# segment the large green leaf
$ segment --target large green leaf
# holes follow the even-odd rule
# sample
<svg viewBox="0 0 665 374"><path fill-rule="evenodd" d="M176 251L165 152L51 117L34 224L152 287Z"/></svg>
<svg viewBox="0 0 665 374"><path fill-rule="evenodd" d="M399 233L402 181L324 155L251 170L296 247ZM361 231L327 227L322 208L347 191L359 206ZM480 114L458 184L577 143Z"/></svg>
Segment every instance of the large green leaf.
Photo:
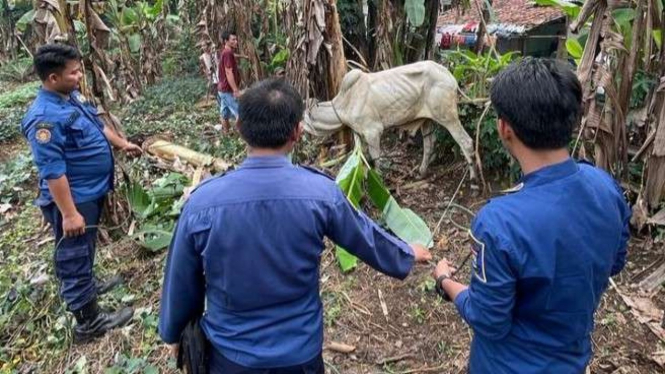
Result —
<svg viewBox="0 0 665 374"><path fill-rule="evenodd" d="M405 0L405 9L408 19L412 26L417 27L422 25L424 21L425 17L425 9L424 0Z"/></svg>
<svg viewBox="0 0 665 374"><path fill-rule="evenodd" d="M656 44L659 48L662 48L662 31L660 30L653 30L652 32L653 38Z"/></svg>
<svg viewBox="0 0 665 374"><path fill-rule="evenodd" d="M133 53L137 53L140 51L141 45L141 38L140 34L136 33L137 34L133 34L128 37L128 42L130 50Z"/></svg>
<svg viewBox="0 0 665 374"><path fill-rule="evenodd" d="M408 243L415 243L430 247L432 246L432 234L426 223L416 214L410 209L401 208L394 198L391 196L383 212L383 216L387 225L399 238Z"/></svg>
<svg viewBox="0 0 665 374"><path fill-rule="evenodd" d="M357 258L348 252L340 246L336 246L336 256L341 269L343 272L347 272L353 269L357 266Z"/></svg>
<svg viewBox="0 0 665 374"><path fill-rule="evenodd" d="M141 216L147 211L151 204L151 198L141 184L137 181L131 181L128 185L126 193L129 204L133 212L138 215Z"/></svg>
<svg viewBox="0 0 665 374"><path fill-rule="evenodd" d="M582 46L578 40L574 38L570 38L566 40L566 47L569 54L569 55L575 59L579 59L582 57L584 50Z"/></svg>
<svg viewBox="0 0 665 374"><path fill-rule="evenodd" d="M543 6L552 6L557 7L563 10L571 19L575 19L579 14L581 10L581 6L562 0L535 0L535 4Z"/></svg>
<svg viewBox="0 0 665 374"><path fill-rule="evenodd" d="M368 172L367 186L367 190L369 198L371 199L373 203L380 211L384 210L388 202L391 197L389 190L385 186L381 178L376 171L370 169Z"/></svg>
<svg viewBox="0 0 665 374"><path fill-rule="evenodd" d="M359 150L355 150L351 155L337 175L336 182L352 204L353 206L357 208L364 194L363 189L363 184L365 177L365 169L359 154Z"/></svg>
<svg viewBox="0 0 665 374"><path fill-rule="evenodd" d="M360 149L356 148L352 153L340 170L336 178L336 182L344 193L352 205L357 208L364 195L363 184L365 177L365 170L360 153ZM336 255L341 268L345 272L357 267L357 258L349 253L341 247L337 247L336 251Z"/></svg>
<svg viewBox="0 0 665 374"><path fill-rule="evenodd" d="M630 23L635 17L635 10L631 8L621 8L613 11L612 14L614 21L618 24L623 28L630 28Z"/></svg>
<svg viewBox="0 0 665 374"><path fill-rule="evenodd" d="M35 13L34 9L27 12L23 15L20 18L16 23L16 29L22 33L25 33L27 29L27 26L31 23Z"/></svg>
<svg viewBox="0 0 665 374"><path fill-rule="evenodd" d="M172 239L172 232L161 229L155 228L147 228L134 235L134 237L143 247L152 251L158 251L168 247Z"/></svg>

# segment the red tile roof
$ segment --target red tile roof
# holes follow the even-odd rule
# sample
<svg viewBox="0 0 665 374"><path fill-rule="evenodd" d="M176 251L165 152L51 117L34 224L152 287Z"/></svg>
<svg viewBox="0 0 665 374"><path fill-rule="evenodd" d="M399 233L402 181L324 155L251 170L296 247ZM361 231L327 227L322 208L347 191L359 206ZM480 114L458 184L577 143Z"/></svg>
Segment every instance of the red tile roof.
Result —
<svg viewBox="0 0 665 374"><path fill-rule="evenodd" d="M564 13L556 7L537 6L532 0L494 0L492 6L494 13L494 17L489 23L513 24L530 28L563 17ZM442 13L438 18L437 26L460 24L471 22L478 22L479 19L477 9L474 3L476 1L480 4L485 0L476 0L471 0L472 7L463 14L458 14L458 9L452 9Z"/></svg>

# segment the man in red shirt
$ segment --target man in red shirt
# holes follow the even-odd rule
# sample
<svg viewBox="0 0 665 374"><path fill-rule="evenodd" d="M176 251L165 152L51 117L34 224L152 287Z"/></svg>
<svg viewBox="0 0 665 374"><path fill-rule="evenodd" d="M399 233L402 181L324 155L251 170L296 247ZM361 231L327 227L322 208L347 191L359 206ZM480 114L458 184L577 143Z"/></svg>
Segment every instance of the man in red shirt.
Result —
<svg viewBox="0 0 665 374"><path fill-rule="evenodd" d="M234 31L225 31L222 35L222 39L224 47L219 56L218 91L220 106L220 113L222 121L223 132L227 133L230 129L229 119L232 115L237 121L238 115L238 105L236 100L239 95L240 76L236 60L235 54L238 44L238 38Z"/></svg>

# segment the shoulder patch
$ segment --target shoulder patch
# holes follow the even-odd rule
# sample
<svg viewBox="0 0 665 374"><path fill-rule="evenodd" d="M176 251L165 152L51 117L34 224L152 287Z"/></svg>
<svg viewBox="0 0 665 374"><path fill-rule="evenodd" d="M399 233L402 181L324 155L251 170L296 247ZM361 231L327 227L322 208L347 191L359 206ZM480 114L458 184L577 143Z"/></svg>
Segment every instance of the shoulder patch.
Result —
<svg viewBox="0 0 665 374"><path fill-rule="evenodd" d="M321 175L331 180L335 181L335 178L320 170L310 166L300 165L298 165L298 166L311 172L316 174Z"/></svg>
<svg viewBox="0 0 665 374"><path fill-rule="evenodd" d="M472 255L473 253L472 270L473 274L480 282L486 283L487 281L485 266L485 244L474 236L470 229L469 231L469 235L472 240Z"/></svg>
<svg viewBox="0 0 665 374"><path fill-rule="evenodd" d="M51 131L52 125L45 123L41 123L37 125L37 130L35 133L35 139L37 142L41 144L45 144L49 143L52 137Z"/></svg>

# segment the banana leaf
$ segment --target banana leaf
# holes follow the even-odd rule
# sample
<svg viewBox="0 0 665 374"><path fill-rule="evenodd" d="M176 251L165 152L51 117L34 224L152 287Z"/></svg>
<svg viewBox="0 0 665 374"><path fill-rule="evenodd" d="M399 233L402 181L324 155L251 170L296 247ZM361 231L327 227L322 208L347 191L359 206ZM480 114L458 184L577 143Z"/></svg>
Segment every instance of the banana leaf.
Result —
<svg viewBox="0 0 665 374"><path fill-rule="evenodd" d="M336 178L336 182L344 193L352 205L357 208L364 195L363 184L365 177L365 169L359 153L360 149L356 149L342 167ZM346 251L343 247L336 246L336 255L339 265L343 272L348 272L357 266L357 258Z"/></svg>
<svg viewBox="0 0 665 374"><path fill-rule="evenodd" d="M383 212L383 217L391 231L401 239L408 243L417 243L431 248L432 244L432 234L426 223L414 212L407 208L401 208L394 198L391 196L388 201Z"/></svg>

